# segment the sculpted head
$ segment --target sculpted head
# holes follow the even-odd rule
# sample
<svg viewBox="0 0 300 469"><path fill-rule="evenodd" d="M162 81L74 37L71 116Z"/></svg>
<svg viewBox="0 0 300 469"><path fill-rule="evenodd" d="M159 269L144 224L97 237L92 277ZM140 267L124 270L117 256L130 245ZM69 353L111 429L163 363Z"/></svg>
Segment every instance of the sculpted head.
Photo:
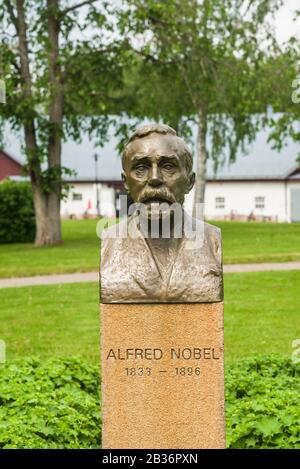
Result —
<svg viewBox="0 0 300 469"><path fill-rule="evenodd" d="M182 139L177 136L175 130L166 125L160 124L147 124L139 127L137 129L130 138L125 147L122 157L122 163L123 169L122 178L129 193L135 203L143 203L148 206L154 203L166 203L171 204L176 203L183 204L185 195L190 191L194 184L195 176L192 170L192 154L188 147Z"/></svg>

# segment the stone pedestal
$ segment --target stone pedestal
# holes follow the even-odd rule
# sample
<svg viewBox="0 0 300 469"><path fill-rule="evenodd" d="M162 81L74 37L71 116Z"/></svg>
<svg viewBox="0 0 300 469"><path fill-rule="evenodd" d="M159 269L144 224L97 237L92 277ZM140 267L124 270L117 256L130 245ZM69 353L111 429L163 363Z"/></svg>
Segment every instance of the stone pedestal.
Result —
<svg viewBox="0 0 300 469"><path fill-rule="evenodd" d="M224 385L223 326L223 302L218 303L160 304L101 304L102 396L103 448L144 448L225 448Z"/></svg>

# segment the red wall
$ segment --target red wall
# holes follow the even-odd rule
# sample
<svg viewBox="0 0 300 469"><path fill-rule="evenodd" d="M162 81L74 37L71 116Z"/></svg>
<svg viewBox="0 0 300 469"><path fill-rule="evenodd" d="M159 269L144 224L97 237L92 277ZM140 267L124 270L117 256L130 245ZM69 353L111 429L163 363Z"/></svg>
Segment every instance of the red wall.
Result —
<svg viewBox="0 0 300 469"><path fill-rule="evenodd" d="M21 175L22 167L19 163L12 159L5 153L0 150L0 181L4 179L9 176L12 176Z"/></svg>

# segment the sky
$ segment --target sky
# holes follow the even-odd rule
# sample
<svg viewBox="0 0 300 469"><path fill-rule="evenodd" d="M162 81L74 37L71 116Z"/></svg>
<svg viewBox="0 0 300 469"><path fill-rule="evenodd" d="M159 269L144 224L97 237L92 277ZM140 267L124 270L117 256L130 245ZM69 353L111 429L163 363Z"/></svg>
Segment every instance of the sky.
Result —
<svg viewBox="0 0 300 469"><path fill-rule="evenodd" d="M300 19L298 19L298 26L293 20L294 12L300 9L300 0L284 0L284 4L278 11L275 15L275 27L277 32L277 36L278 40L282 43L286 41L292 35L296 35L300 38ZM114 4L117 5L121 3L120 0L113 0ZM87 11L82 7L82 14ZM74 0L74 4L76 3Z"/></svg>
<svg viewBox="0 0 300 469"><path fill-rule="evenodd" d="M275 26L278 40L282 43L286 41L292 35L296 35L300 38L300 18L298 18L297 22L293 22L293 14L297 8L300 9L300 0L285 0L283 5L278 11L275 16Z"/></svg>

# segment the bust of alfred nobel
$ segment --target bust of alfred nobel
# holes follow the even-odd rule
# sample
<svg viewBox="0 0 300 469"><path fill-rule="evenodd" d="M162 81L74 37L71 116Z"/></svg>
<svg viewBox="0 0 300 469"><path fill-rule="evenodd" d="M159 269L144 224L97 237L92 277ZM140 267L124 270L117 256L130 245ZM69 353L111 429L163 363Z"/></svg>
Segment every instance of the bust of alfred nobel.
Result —
<svg viewBox="0 0 300 469"><path fill-rule="evenodd" d="M189 216L183 209L184 198L194 185L195 175L192 171L192 154L183 140L177 136L175 131L167 125L157 124L149 124L138 127L125 146L122 158L123 171L122 176L125 186L135 204L130 211L131 215L119 223L103 231L102 237L100 279L101 285L101 302L106 303L159 303L218 302L223 300L223 287L221 237L219 228Z"/></svg>

